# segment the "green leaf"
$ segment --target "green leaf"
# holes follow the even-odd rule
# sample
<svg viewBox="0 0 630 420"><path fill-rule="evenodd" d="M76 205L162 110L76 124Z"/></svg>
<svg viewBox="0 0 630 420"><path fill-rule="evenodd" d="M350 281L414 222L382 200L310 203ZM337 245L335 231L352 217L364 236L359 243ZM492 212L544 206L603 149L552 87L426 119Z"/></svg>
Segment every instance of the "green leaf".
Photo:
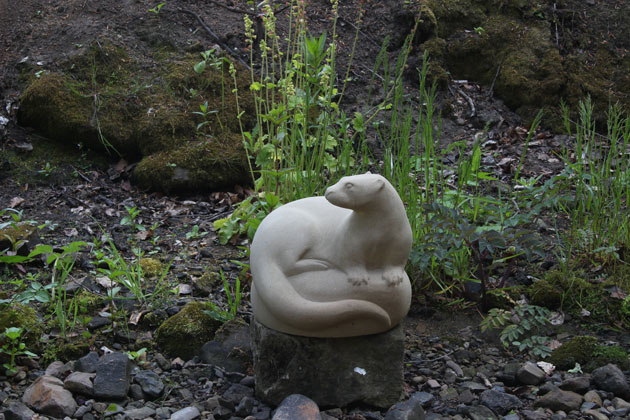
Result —
<svg viewBox="0 0 630 420"><path fill-rule="evenodd" d="M206 67L206 61L204 60L205 61L201 61L194 65L194 71L199 74L203 73Z"/></svg>

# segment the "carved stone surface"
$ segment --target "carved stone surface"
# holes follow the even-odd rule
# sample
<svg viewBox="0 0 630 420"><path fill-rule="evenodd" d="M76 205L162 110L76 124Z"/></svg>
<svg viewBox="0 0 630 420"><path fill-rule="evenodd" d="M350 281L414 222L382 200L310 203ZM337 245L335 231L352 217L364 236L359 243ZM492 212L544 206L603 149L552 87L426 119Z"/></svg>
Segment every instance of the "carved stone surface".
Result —
<svg viewBox="0 0 630 420"><path fill-rule="evenodd" d="M412 234L403 203L392 185L380 175L365 174L341 178L339 182L326 190L325 197L313 197L295 201L274 210L259 226L251 247L251 269L253 276L251 295L254 316L267 327L290 334L314 337L346 337L373 334L389 330L403 319L409 309L411 297L411 286L404 268L412 245Z"/></svg>
<svg viewBox="0 0 630 420"><path fill-rule="evenodd" d="M269 329L252 318L251 328L256 386L256 391L259 398L271 405L278 405L289 395L298 393L308 396L320 406L342 407L355 403L363 403L379 407L388 408L399 400L402 391L403 376L404 335L401 324L385 333L356 337L334 338L320 338L295 336Z"/></svg>

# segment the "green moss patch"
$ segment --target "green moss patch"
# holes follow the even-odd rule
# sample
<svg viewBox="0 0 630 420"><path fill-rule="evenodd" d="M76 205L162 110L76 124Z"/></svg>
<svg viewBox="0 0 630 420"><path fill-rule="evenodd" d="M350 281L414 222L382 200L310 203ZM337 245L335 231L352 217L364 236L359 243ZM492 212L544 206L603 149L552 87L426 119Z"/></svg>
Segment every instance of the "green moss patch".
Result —
<svg viewBox="0 0 630 420"><path fill-rule="evenodd" d="M229 61L219 58L217 66L210 66L201 74L195 73L192 66L202 58L197 56L169 54L165 61L157 61L155 69L144 69L120 47L99 43L83 50L62 65L64 72L47 74L33 80L22 96L18 118L21 124L34 127L47 137L59 143L75 146L79 143L108 153L116 159L119 154L129 159L141 159L136 180L141 188L165 191L211 190L249 181L248 168L240 134L238 111L243 111L241 122L246 130L253 125L254 105L249 89L249 73L238 67L236 79L239 96L238 105L234 93L234 80L229 73ZM205 102L211 112L207 117L208 123L199 128L204 118L195 114ZM187 179L185 183L179 182L178 178L185 171ZM162 166L172 162L182 170L172 170L173 166Z"/></svg>
<svg viewBox="0 0 630 420"><path fill-rule="evenodd" d="M0 305L0 346L2 343L3 337L2 333L6 328L15 327L23 328L23 332L20 340L26 344L28 348L32 349L38 345L40 337L43 332L42 328L42 324L38 318L37 313L34 309L28 306L14 303L10 306L6 305Z"/></svg>
<svg viewBox="0 0 630 420"><path fill-rule="evenodd" d="M203 311L209 309L204 303L198 302L190 302L178 313L169 318L157 329L155 337L156 343L159 348L167 354L174 357L180 357L187 360L198 354L203 344L213 339L215 332L222 324Z"/></svg>
<svg viewBox="0 0 630 420"><path fill-rule="evenodd" d="M551 363L560 369L565 370L571 369L575 367L576 363L580 365L582 369L589 372L597 368L610 363L615 364L619 367L624 370L630 366L627 352L619 346L606 346L598 344L598 339L591 336L577 336L572 339L553 351L548 360Z"/></svg>

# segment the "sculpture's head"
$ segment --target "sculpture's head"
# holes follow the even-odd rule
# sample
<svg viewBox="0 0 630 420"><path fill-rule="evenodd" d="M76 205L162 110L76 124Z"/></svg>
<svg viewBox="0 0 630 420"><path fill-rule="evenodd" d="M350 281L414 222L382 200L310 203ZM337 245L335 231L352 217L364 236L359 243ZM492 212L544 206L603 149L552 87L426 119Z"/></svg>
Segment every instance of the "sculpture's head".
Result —
<svg viewBox="0 0 630 420"><path fill-rule="evenodd" d="M367 173L367 174L343 177L340 181L326 190L325 197L329 202L337 206L350 209L358 209L374 201L383 189L388 181L380 175Z"/></svg>

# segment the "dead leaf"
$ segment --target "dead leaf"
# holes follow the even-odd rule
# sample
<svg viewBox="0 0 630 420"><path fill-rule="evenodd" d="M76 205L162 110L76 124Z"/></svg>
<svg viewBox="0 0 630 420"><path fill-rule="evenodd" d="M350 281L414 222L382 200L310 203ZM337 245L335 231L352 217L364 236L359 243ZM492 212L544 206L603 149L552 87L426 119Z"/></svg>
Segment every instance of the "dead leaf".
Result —
<svg viewBox="0 0 630 420"><path fill-rule="evenodd" d="M134 235L135 239L140 240L146 240L150 237L152 236L153 232L152 230L146 230L144 231L140 231L138 232Z"/></svg>
<svg viewBox="0 0 630 420"><path fill-rule="evenodd" d="M628 296L622 289L617 286L612 286L614 287L603 289L610 293L610 297L623 300Z"/></svg>
<svg viewBox="0 0 630 420"><path fill-rule="evenodd" d="M559 340L553 339L547 343L547 346L552 350L554 350L562 346L562 344Z"/></svg>
<svg viewBox="0 0 630 420"><path fill-rule="evenodd" d="M552 325L562 325L564 322L564 318L565 320L564 314L560 312L552 312L549 317L549 320Z"/></svg>
<svg viewBox="0 0 630 420"><path fill-rule="evenodd" d="M113 287L114 285L114 283L109 277L105 276L98 276L100 277L96 277L96 282L103 287L107 289L109 289Z"/></svg>
<svg viewBox="0 0 630 420"><path fill-rule="evenodd" d="M105 210L105 214L110 217L113 217L117 215L117 211L114 209L112 208L108 208Z"/></svg>
<svg viewBox="0 0 630 420"><path fill-rule="evenodd" d="M14 209L16 208L23 203L24 203L25 200L23 198L19 197L15 197L13 198L12 198L9 204L9 207Z"/></svg>
<svg viewBox="0 0 630 420"><path fill-rule="evenodd" d="M536 363L538 367L544 371L546 373L545 374L549 375L554 371L556 367L553 364L546 362L541 361Z"/></svg>
<svg viewBox="0 0 630 420"><path fill-rule="evenodd" d="M71 228L67 229L64 229L64 234L68 237L73 237L78 236L78 232L76 228Z"/></svg>
<svg viewBox="0 0 630 420"><path fill-rule="evenodd" d="M138 324L143 316L150 311L142 310L144 311L134 311L130 316L129 320L129 324L135 325L139 325Z"/></svg>

